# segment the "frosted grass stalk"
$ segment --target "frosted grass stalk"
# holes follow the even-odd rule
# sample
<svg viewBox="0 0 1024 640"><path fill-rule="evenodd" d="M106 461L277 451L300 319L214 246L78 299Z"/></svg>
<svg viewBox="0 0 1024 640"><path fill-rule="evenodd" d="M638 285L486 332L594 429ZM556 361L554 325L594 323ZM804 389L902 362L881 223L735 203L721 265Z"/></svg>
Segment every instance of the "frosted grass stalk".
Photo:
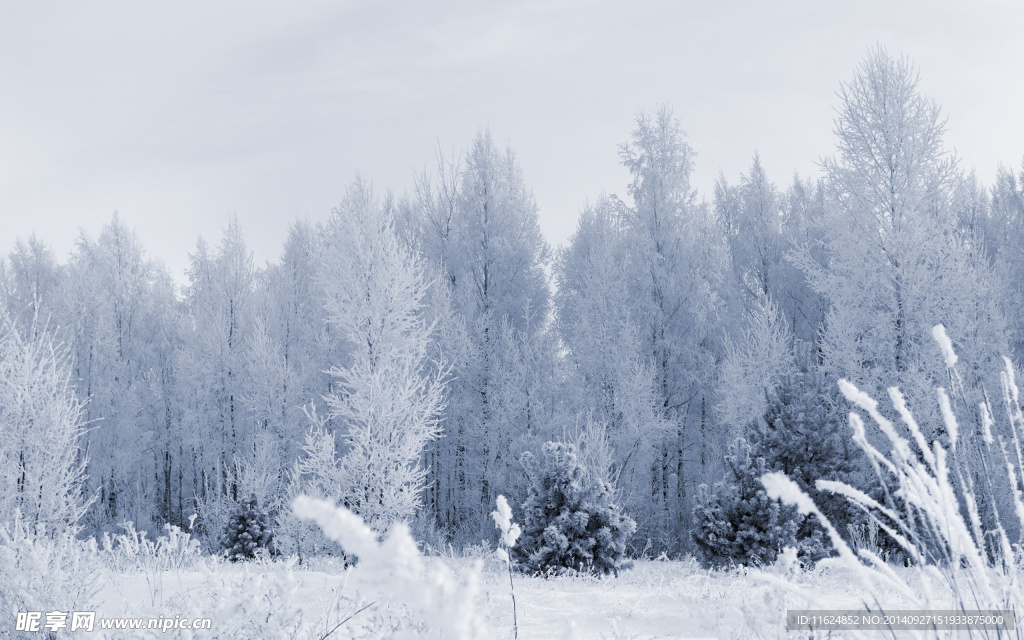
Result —
<svg viewBox="0 0 1024 640"><path fill-rule="evenodd" d="M875 554L863 549L854 554L806 494L781 473L766 474L761 479L769 495L819 518L840 555L832 562L852 568L868 589L864 596L878 604L884 594L877 588L882 585L894 586L906 599L904 606L921 609L1008 609L1022 606L1019 579L1019 546L1012 544L995 508L995 526L984 532L972 476L961 472L961 463L957 461L959 427L951 399L943 389L936 390L942 421L950 437L949 450L936 440L929 445L898 388L888 389L893 405L910 432L918 452L911 452L911 445L879 411L877 401L844 379L838 386L847 399L870 416L892 445L892 452L886 457L868 442L863 421L855 411L849 415L855 443L864 451L881 481L883 467L899 485L896 494L906 502L906 515L881 504L861 491L840 482L818 480L817 489L844 496L880 525L915 562L911 570L916 577L913 587ZM1006 369L1001 374L1004 401L1016 456L1013 462L1004 437L993 438L993 412L987 401L979 406L982 441L993 454L991 445L998 440L1005 465L1015 515L1024 529L1024 497L1018 487L1023 466L1019 431L1024 425L1012 364L1006 359ZM955 369L956 355L942 325L933 330L954 384L961 379ZM991 559L984 550L986 536L995 536L992 552L999 555ZM964 440L958 450L963 451L970 441Z"/></svg>
<svg viewBox="0 0 1024 640"><path fill-rule="evenodd" d="M496 500L497 510L492 512L492 516L495 521L496 526L501 532L501 538L499 544L498 555L506 564L508 572L513 610L513 621L514 637L518 638L518 625L516 605L512 575L510 551L515 544L521 533L520 525L511 521L512 516L511 509L504 495L499 495Z"/></svg>
<svg viewBox="0 0 1024 640"><path fill-rule="evenodd" d="M347 509L335 506L327 501L298 496L291 506L298 517L312 520L348 553L358 556L358 563L352 574L357 582L378 592L381 598L407 607L418 622L422 622L429 631L429 637L447 640L478 640L486 637L484 625L475 605L480 567L478 563L464 580L459 581L446 566L439 564L428 568L404 522L396 523L381 543L360 517Z"/></svg>

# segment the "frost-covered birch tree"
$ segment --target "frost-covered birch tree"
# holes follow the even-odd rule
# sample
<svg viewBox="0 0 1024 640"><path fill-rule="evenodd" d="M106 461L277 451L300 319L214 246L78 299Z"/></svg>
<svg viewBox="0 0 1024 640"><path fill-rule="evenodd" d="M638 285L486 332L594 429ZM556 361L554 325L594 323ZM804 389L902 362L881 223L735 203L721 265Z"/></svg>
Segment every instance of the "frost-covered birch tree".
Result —
<svg viewBox="0 0 1024 640"><path fill-rule="evenodd" d="M545 269L550 251L539 228L537 207L512 149L500 150L486 130L477 136L463 163L441 157L435 178L419 180L415 208L407 213L407 234L440 276L452 314L439 322L438 346L451 354L452 380L444 423L445 437L430 448L433 500L437 524L457 534L460 529L475 538L480 529L487 526L496 495L524 497L525 488L518 458L527 443L552 426L558 390L554 382L555 352L550 340L550 294Z"/></svg>
<svg viewBox="0 0 1024 640"><path fill-rule="evenodd" d="M806 253L819 263L828 260L824 240L828 232L828 224L825 213L825 191L822 177L816 180L804 179L796 174L785 196L786 204L783 220L783 232L785 248L783 274L786 284L785 290L777 301L790 327L795 339L817 346L828 305L823 296L810 285L803 271L793 259L794 253Z"/></svg>
<svg viewBox="0 0 1024 640"><path fill-rule="evenodd" d="M324 291L329 322L340 332L350 353L347 362L329 370L339 386L326 400L338 427L337 438L322 429L310 444L316 450L322 437L340 443L336 458L328 452L321 459L323 468L304 468L308 475L331 477L338 485L325 488L335 500L357 513L372 527L381 532L397 521L411 518L420 502L426 470L419 464L425 444L441 432L439 420L444 404L446 368L444 362L432 362L426 357L433 328L423 312L427 294L433 283L428 277L424 261L400 242L395 230L394 212L390 202L379 203L366 183L355 181L325 227L325 247L319 277Z"/></svg>
<svg viewBox="0 0 1024 640"><path fill-rule="evenodd" d="M263 317L256 317L252 333L247 338L246 358L244 362L245 376L240 389L240 399L251 434L246 446L235 454L233 462L235 480L238 484L239 501L255 500L262 509L275 509L281 506L286 470L296 456L298 449L302 410L295 393L300 387L298 377L285 359L278 344L271 338Z"/></svg>
<svg viewBox="0 0 1024 640"><path fill-rule="evenodd" d="M136 235L116 214L94 240L83 232L63 274L54 322L61 322L71 350L73 375L89 429L82 442L90 459L87 486L100 495L94 513L90 514L91 525L97 526L129 520L144 528L154 524L156 504L166 501L157 471L163 464L154 446L157 435L167 427L167 397L171 392L166 375L165 322L173 321L159 300L173 294L166 279L160 279L160 267L148 259Z"/></svg>
<svg viewBox="0 0 1024 640"><path fill-rule="evenodd" d="M501 388L500 376L516 363L504 361L504 356L513 353L504 349L505 333L514 330L530 336L530 324L542 326L546 321L549 305L549 293L543 267L548 259L548 247L540 231L534 197L524 183L521 169L511 149L499 150L487 131L478 135L469 153L463 170L456 210L456 236L452 263L456 276L457 295L476 354L472 369L460 373L472 381L472 390L477 396L476 420L472 420L476 474L480 495L477 512L484 523L497 494L512 493L506 485L510 469L518 467L518 451L511 451L509 438L516 432L537 430L539 425L527 423L528 415L520 412L502 412L499 399L507 390Z"/></svg>
<svg viewBox="0 0 1024 640"><path fill-rule="evenodd" d="M43 324L26 331L18 328L5 312L0 317L0 526L9 526L18 518L33 531L41 525L52 535L77 530L77 525L91 501L82 491L87 459L79 453L79 440L83 433L83 410L70 381L70 363L66 348L56 342Z"/></svg>
<svg viewBox="0 0 1024 640"><path fill-rule="evenodd" d="M828 256L822 261L815 260L806 248L794 256L812 285L829 303L821 348L828 372L836 378L847 377L876 395L895 383L924 408L934 403L923 401L935 382L945 378L945 368L930 335L931 326L941 321L964 347L960 354L972 363L973 378L966 382L976 388L981 371L995 371L993 364L1004 347L1003 320L993 279L985 260L958 236L951 199L961 179L954 157L941 146L944 127L936 104L919 93L917 73L906 59L896 60L880 48L872 50L851 81L841 85L839 114L836 121L837 156L825 159L828 225L824 242Z"/></svg>
<svg viewBox="0 0 1024 640"><path fill-rule="evenodd" d="M735 278L740 291L742 305L749 319L753 309L763 305L766 299L780 300L787 284L783 276L786 265L782 256L787 247L783 234L783 201L774 184L769 179L756 153L748 173L741 175L739 186L729 186L723 175L715 185L714 212L724 228L729 244Z"/></svg>
<svg viewBox="0 0 1024 640"><path fill-rule="evenodd" d="M285 390L286 402L289 408L296 408L331 391L332 378L325 371L341 357L339 342L326 318L322 291L317 283L317 273L323 241L321 229L309 222L301 221L289 228L280 261L267 267L260 292L265 309L267 333L298 386L291 385ZM302 428L292 437L295 444L301 441ZM304 423L299 410L294 426Z"/></svg>
<svg viewBox="0 0 1024 640"><path fill-rule="evenodd" d="M641 333L630 292L636 287L635 275L630 269L628 244L612 203L607 197L601 197L597 202L586 206L568 243L558 251L554 266L557 288L555 296L557 315L555 325L563 345L569 374L568 384L574 391L574 407L580 417L602 426L612 453L610 476L615 479L622 506L638 523L637 543L641 545L657 533L653 525L657 516L651 496L655 454L660 452L659 444L670 425L665 418L654 366L643 354Z"/></svg>
<svg viewBox="0 0 1024 640"><path fill-rule="evenodd" d="M695 487L694 460L686 458L688 452L697 450L711 428L711 370L720 350L715 330L722 310L721 285L728 258L726 243L706 206L698 203L690 182L695 154L670 110L662 107L654 116L640 115L630 143L620 147L620 158L634 179L627 189L632 204L616 200L617 210L629 245L631 273L636 286L632 290L631 303L642 346L642 357L655 371L659 408L663 418L671 423L671 431L660 440L650 495L659 512L660 543L673 552L688 539L690 495Z"/></svg>
<svg viewBox="0 0 1024 640"><path fill-rule="evenodd" d="M0 261L0 293L10 316L20 327L36 327L34 321L39 318L45 318L52 312L53 296L59 284L60 270L51 249L33 234L27 241L18 239L6 260Z"/></svg>
<svg viewBox="0 0 1024 640"><path fill-rule="evenodd" d="M238 486L234 479L234 460L253 443L253 425L247 417L242 400L246 356L254 319L253 302L256 273L238 221L232 218L219 245L212 249L202 238L190 258L189 282L184 291L185 304L191 325L184 357L188 383L194 392L184 399L187 425L185 443L191 458L191 472L204 526L210 534L219 533L230 506L225 501L238 501Z"/></svg>

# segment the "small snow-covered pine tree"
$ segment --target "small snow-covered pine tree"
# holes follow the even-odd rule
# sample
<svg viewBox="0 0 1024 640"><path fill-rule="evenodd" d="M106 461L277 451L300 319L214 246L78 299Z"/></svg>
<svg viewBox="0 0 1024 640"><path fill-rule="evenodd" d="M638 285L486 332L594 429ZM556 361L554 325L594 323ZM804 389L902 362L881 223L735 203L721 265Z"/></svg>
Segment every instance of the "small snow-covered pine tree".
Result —
<svg viewBox="0 0 1024 640"><path fill-rule="evenodd" d="M814 483L818 478L851 482L854 469L855 452L845 445L840 433L840 412L834 407L823 376L811 366L806 343L799 343L797 349L803 353L798 358L797 371L782 378L761 420L753 422L748 433L754 457L763 457L767 470L784 472L815 499L831 520L844 532L861 520L860 514L843 499L815 489ZM829 554L831 549L824 531L814 519L800 517L796 535L802 561L815 562Z"/></svg>
<svg viewBox="0 0 1024 640"><path fill-rule="evenodd" d="M631 518L622 514L614 501L613 486L595 470L588 469L580 462L576 446L570 443L547 442L543 449L544 460L542 465L529 453L524 454L522 461L532 482L528 498L523 506L524 519L522 537L512 550L521 568L532 573L557 574L581 572L607 574L628 567L625 557L626 543L637 526Z"/></svg>
<svg viewBox="0 0 1024 640"><path fill-rule="evenodd" d="M223 543L226 549L228 559L232 561L255 559L258 549L266 549L271 545L272 537L269 527L269 519L267 513L260 508L257 501L253 499L239 505L229 519L223 534Z"/></svg>
<svg viewBox="0 0 1024 640"><path fill-rule="evenodd" d="M767 472L764 458L758 457L744 438L737 438L729 447L729 452L725 457L727 477L710 488L705 484L701 485L693 515L694 529L692 536L699 560L706 566L727 566L731 564L755 564L766 565L772 563L784 547L794 546L799 516L793 507L782 507L779 501L769 498L759 480Z"/></svg>

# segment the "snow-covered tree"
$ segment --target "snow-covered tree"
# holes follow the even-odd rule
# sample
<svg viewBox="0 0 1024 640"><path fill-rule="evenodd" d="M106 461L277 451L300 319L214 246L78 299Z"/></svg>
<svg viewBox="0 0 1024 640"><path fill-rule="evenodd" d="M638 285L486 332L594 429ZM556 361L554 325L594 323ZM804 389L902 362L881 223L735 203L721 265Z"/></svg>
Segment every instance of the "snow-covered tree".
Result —
<svg viewBox="0 0 1024 640"><path fill-rule="evenodd" d="M558 285L556 326L565 347L570 374L579 391L575 399L576 410L606 425L619 473L619 490L624 492L624 506L638 519L638 531L658 550L677 551L687 546L690 492L714 468L718 441L714 412L714 362L721 356L719 324L724 320L723 283L729 281L727 237L705 204L699 204L690 182L695 154L669 109L661 108L653 117L640 113L630 143L620 146L620 156L633 178L627 189L631 201L603 197L583 211L576 233L558 256L554 270Z"/></svg>
<svg viewBox="0 0 1024 640"><path fill-rule="evenodd" d="M809 284L804 272L793 258L795 253L805 253L820 263L828 260L825 240L830 229L826 213L824 179L812 180L795 175L792 183L785 195L786 204L783 219L783 235L786 249L784 262L780 267L780 275L786 284L775 301L789 325L794 338L809 344L818 345L828 304L824 297Z"/></svg>
<svg viewBox="0 0 1024 640"><path fill-rule="evenodd" d="M260 550L267 551L271 546L273 539L270 529L270 520L267 514L256 499L248 499L240 502L236 509L229 518L222 537L222 542L229 560L234 561L255 559Z"/></svg>
<svg viewBox="0 0 1024 640"><path fill-rule="evenodd" d="M19 526L26 525L34 532L40 525L51 534L74 533L91 500L82 491L87 460L79 451L79 441L84 431L82 406L75 394L70 379L70 363L66 348L56 342L44 324L25 330L17 326L4 312L0 317L0 525L11 526L20 517Z"/></svg>
<svg viewBox="0 0 1024 640"><path fill-rule="evenodd" d="M71 350L74 377L89 429L82 443L90 458L87 487L100 495L94 511L90 516L90 525L101 528L127 519L147 528L156 516L154 506L167 500L162 494L168 489L156 481L158 470L164 463L156 449L155 438L168 427L168 395L172 393L167 376L169 365L165 332L173 317L165 317L167 296L173 297L173 289L158 265L149 260L135 233L116 215L95 240L82 233L65 269L57 299L55 322L61 322Z"/></svg>
<svg viewBox="0 0 1024 640"><path fill-rule="evenodd" d="M594 204L586 206L580 216L576 231L567 244L559 250L554 269L557 286L555 301L557 310L556 327L561 343L565 346L570 386L575 389L575 409L593 422L603 425L613 456L613 475L625 511L636 519L641 544L658 533L652 528L655 517L651 496L654 456L670 423L665 419L653 364L643 354L643 343L631 295L635 284L626 237L609 199L603 197Z"/></svg>
<svg viewBox="0 0 1024 640"><path fill-rule="evenodd" d="M474 537L485 526L496 495L516 495L517 459L526 442L552 423L550 417L557 400L557 386L552 384L556 359L549 335L550 296L545 268L550 251L540 231L536 205L512 149L499 150L488 131L479 133L463 163L441 157L435 177L418 180L416 202L402 208L403 236L425 256L446 291L434 308L449 307L448 318L438 317L437 347L449 355L453 375L444 419L445 437L430 447L431 497L437 524L457 534L461 531Z"/></svg>
<svg viewBox="0 0 1024 640"><path fill-rule="evenodd" d="M152 325L147 337L152 358L149 373L150 385L157 389L159 398L153 409L154 420L152 440L154 444L153 456L156 462L157 503L154 510L156 523L170 523L182 527L189 523L189 517L196 512L193 503L195 494L191 479L192 462L185 446L185 400L192 391L185 385L184 350L184 337L188 329L173 279L167 269L160 264L154 269L149 307Z"/></svg>
<svg viewBox="0 0 1024 640"><path fill-rule="evenodd" d="M855 473L865 460L849 447L841 429L842 417L829 383L816 367L809 345L801 342L798 346L793 368L785 376L775 379L776 387L765 407L763 414L747 425L746 436L757 456L764 458L766 470L783 472L814 498L833 522L846 534L850 527L862 523L864 518L841 499L816 489L815 483L820 479L862 483L861 474ZM830 552L826 533L814 519L799 519L796 535L797 544L805 561L815 562Z"/></svg>
<svg viewBox="0 0 1024 640"><path fill-rule="evenodd" d="M864 61L851 82L840 85L841 104L836 122L838 156L825 159L828 226L824 242L827 254L816 259L806 246L794 257L813 287L829 304L821 349L828 373L836 378L845 376L874 393L898 383L915 403L929 395L932 384L946 375L940 356L929 337L932 324L942 321L958 339L977 347L961 355L972 363L971 372L990 370L1004 343L999 297L985 259L958 235L951 199L960 178L953 156L942 149L943 124L937 104L918 93L916 72L905 59L896 60L878 47ZM980 372L967 381L969 388L979 388Z"/></svg>
<svg viewBox="0 0 1024 640"><path fill-rule="evenodd" d="M793 338L785 321L772 301L765 299L760 306L754 308L740 340L727 342L725 359L720 368L719 383L720 402L718 407L723 427L729 430L733 438L743 436L746 427L765 414L768 407L778 396L778 388L785 378L797 372L793 351Z"/></svg>
<svg viewBox="0 0 1024 640"><path fill-rule="evenodd" d="M510 330L531 334L529 325L544 325L550 303L547 281L543 268L548 258L548 248L539 229L536 204L522 177L522 172L511 150L499 151L487 131L478 136L468 154L461 178L459 197L456 207L456 230L451 265L456 278L456 302L462 309L476 354L472 368L459 374L472 383L472 392L478 399L472 428L480 494L478 509L480 518L485 521L496 495L510 493L508 486L493 484L514 466L518 453L510 449L509 436L537 427L526 424L528 416L522 413L503 413L497 405L504 391L497 379L514 363L503 361L507 351L503 338Z"/></svg>
<svg viewBox="0 0 1024 640"><path fill-rule="evenodd" d="M715 187L715 213L724 227L729 243L735 277L741 293L744 308L748 310L763 303L766 298L777 300L783 296L786 283L783 277L786 265L782 256L787 247L783 234L783 201L774 184L770 182L757 154L755 154L750 170L740 178L740 185L734 187L727 184L724 177L720 177Z"/></svg>
<svg viewBox="0 0 1024 640"><path fill-rule="evenodd" d="M37 327L35 320L39 318L46 318L52 311L53 295L59 284L59 268L54 258L52 250L33 234L27 242L20 239L16 240L14 248L5 261L0 261L0 297L4 302L10 317L22 327Z"/></svg>
<svg viewBox="0 0 1024 640"><path fill-rule="evenodd" d="M1024 315L1012 312L1024 305L1024 161L1018 174L1008 168L1000 167L988 199L987 216L973 215L972 226L976 234L980 233L986 251L1004 286L1003 296L1008 314L1009 341L1014 362L1024 362ZM962 199L961 212L979 208L977 201L983 197L973 193Z"/></svg>
<svg viewBox="0 0 1024 640"><path fill-rule="evenodd" d="M712 370L719 351L717 330L722 304L720 293L728 257L726 243L706 206L697 204L695 191L690 184L694 154L671 111L662 107L653 118L641 113L629 144L621 146L620 157L634 179L627 189L633 204L615 200L627 241L632 284L630 301L642 346L640 354L644 363L654 369L661 417L671 423L671 430L660 441L651 493L659 512L660 544L674 551L687 544L690 495L702 470L701 460L687 460L686 451L700 451L700 443L708 437Z"/></svg>
<svg viewBox="0 0 1024 640"><path fill-rule="evenodd" d="M256 499L263 507L277 507L281 497L287 467L298 452L299 422L303 414L295 395L300 386L298 377L285 360L278 346L270 336L263 317L257 317L247 345L245 363L245 376L241 385L240 401L247 413L246 419L252 430L251 440L244 449L235 454L236 481L239 485L240 500Z"/></svg>
<svg viewBox="0 0 1024 640"><path fill-rule="evenodd" d="M765 566L772 563L785 547L794 545L798 523L803 519L793 507L782 506L778 500L770 498L759 480L768 470L764 461L744 438L737 438L730 446L725 458L727 471L725 477L710 488L705 484L700 487L698 501L694 508L694 529L692 534L698 557L705 566L726 566L737 564Z"/></svg>
<svg viewBox="0 0 1024 640"><path fill-rule="evenodd" d="M300 442L306 425L299 407L331 391L332 377L325 372L341 357L340 339L333 335L323 304L323 293L317 283L317 272L323 240L320 229L308 222L300 221L292 226L285 241L281 258L278 263L269 265L261 281L260 293L265 310L267 335L287 370L296 379L287 385L283 397L286 427L295 429L292 439L296 448Z"/></svg>
<svg viewBox="0 0 1024 640"><path fill-rule="evenodd" d="M201 238L190 258L189 283L183 292L191 326L185 350L185 365L192 394L187 399L185 445L192 460L191 471L200 509L201 523L211 537L218 535L239 496L233 472L235 461L251 448L255 438L254 424L247 419L242 400L246 356L254 320L253 301L256 273L238 221L232 218L219 245L212 249Z"/></svg>
<svg viewBox="0 0 1024 640"><path fill-rule="evenodd" d="M338 479L332 497L361 516L373 528L382 532L398 521L411 518L420 502L426 470L419 464L425 444L440 433L439 416L444 407L446 365L427 359L432 328L424 314L424 303L432 282L428 280L423 260L402 244L395 231L394 213L390 202L380 204L367 184L357 181L349 187L345 198L325 227L327 235L319 281L325 293L329 321L345 340L350 355L347 363L330 369L338 388L326 399L338 427L338 438L342 445L334 463L334 446L326 446L323 472Z"/></svg>
<svg viewBox="0 0 1024 640"><path fill-rule="evenodd" d="M622 514L614 501L614 490L600 469L589 468L581 464L576 446L571 443L547 442L543 449L543 461L538 461L529 453L524 454L523 463L532 481L529 495L523 506L522 534L512 551L522 569L533 573L556 574L577 572L607 574L628 567L625 554L627 541L636 529L635 521Z"/></svg>

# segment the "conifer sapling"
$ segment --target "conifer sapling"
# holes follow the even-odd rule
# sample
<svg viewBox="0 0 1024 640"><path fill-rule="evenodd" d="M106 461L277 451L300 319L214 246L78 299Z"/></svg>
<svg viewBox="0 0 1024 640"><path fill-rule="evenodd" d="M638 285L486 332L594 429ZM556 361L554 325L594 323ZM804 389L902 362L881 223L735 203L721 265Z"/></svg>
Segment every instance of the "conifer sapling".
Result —
<svg viewBox="0 0 1024 640"><path fill-rule="evenodd" d="M583 572L606 574L630 567L625 556L626 541L636 530L635 520L623 514L615 501L614 487L599 472L580 463L577 447L571 443L548 442L544 446L544 464L538 464L530 453L524 454L522 462L533 482L524 509L524 524L521 542L513 551L521 565L531 573L556 574Z"/></svg>
<svg viewBox="0 0 1024 640"><path fill-rule="evenodd" d="M260 509L256 500L249 500L238 506L236 511L230 518L226 526L223 537L223 543L227 550L227 558L232 561L255 559L259 549L265 549L270 546L272 539L267 514Z"/></svg>

